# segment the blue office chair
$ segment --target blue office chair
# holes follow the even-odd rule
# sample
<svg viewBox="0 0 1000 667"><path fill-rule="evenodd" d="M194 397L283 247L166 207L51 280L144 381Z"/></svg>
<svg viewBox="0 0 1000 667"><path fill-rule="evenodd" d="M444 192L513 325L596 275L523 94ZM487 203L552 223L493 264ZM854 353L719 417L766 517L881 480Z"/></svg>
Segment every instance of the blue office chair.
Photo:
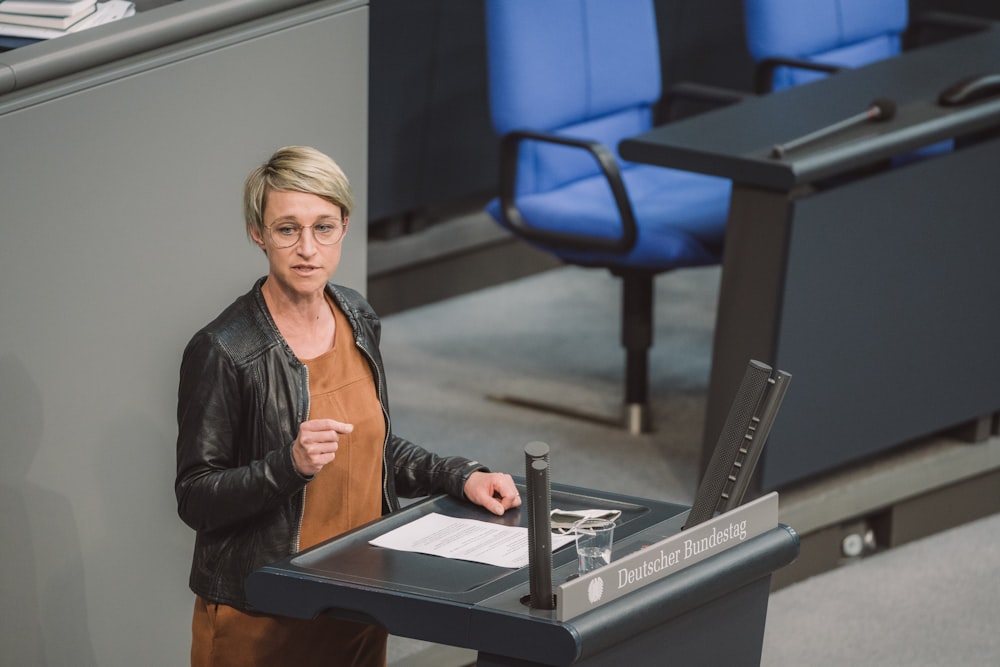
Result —
<svg viewBox="0 0 1000 667"><path fill-rule="evenodd" d="M902 47L902 35L908 24L908 0L744 0L747 42L751 55L757 64L754 89L760 93L783 89L812 81L842 69L861 66L899 54Z"/></svg>
<svg viewBox="0 0 1000 667"><path fill-rule="evenodd" d="M622 161L615 155L619 141L651 129L655 104L661 97L660 55L653 0L486 0L490 106L494 128L502 135L499 196L488 205L489 214L514 234L571 264L608 270L623 280L622 341L626 351L624 424L634 434L648 429L648 352L652 342L653 281L656 274L674 269L714 264L720 260L731 187L729 180ZM572 415L573 410L535 403L541 407Z"/></svg>
<svg viewBox="0 0 1000 667"><path fill-rule="evenodd" d="M855 68L897 55L905 48L919 46L926 41L951 37L994 27L994 21L940 12L929 12L911 18L907 0L744 0L746 34L749 51L756 64L754 88L756 93L765 93L807 83L843 69Z"/></svg>

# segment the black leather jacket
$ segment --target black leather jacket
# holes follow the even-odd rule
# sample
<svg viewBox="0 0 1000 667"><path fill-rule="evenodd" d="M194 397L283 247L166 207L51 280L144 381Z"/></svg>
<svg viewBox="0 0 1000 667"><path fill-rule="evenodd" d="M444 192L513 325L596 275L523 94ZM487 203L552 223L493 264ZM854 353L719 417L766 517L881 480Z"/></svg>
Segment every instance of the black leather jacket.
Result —
<svg viewBox="0 0 1000 667"><path fill-rule="evenodd" d="M266 308L261 289L263 278L191 339L183 355L179 385L176 496L180 518L197 532L189 587L204 598L247 610L243 581L253 570L297 552L303 505L303 489L311 478L300 475L293 465L291 447L301 423L309 418L308 371L287 345ZM487 468L461 457L441 457L391 433L384 366L379 352L380 320L360 294L348 288L328 284L327 290L349 319L356 344L372 369L386 422L386 438L383 449L382 514L399 509L399 498L441 493L462 497L465 482L472 472Z"/></svg>

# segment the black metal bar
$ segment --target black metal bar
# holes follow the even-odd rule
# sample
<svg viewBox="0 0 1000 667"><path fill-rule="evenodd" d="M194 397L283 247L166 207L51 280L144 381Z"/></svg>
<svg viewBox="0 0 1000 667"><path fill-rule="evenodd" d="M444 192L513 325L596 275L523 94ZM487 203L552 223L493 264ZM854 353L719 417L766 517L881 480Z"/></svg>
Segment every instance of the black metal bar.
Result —
<svg viewBox="0 0 1000 667"><path fill-rule="evenodd" d="M556 608L552 589L552 553L550 520L551 491L548 458L549 448L547 444L540 442L532 442L525 446L528 519L530 607L549 610Z"/></svg>

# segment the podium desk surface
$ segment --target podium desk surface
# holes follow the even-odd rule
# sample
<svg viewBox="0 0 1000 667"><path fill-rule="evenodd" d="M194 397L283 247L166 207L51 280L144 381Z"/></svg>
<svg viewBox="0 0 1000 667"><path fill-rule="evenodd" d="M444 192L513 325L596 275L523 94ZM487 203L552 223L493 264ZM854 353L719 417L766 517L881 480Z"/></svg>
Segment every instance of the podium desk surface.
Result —
<svg viewBox="0 0 1000 667"><path fill-rule="evenodd" d="M442 558L425 554L380 548L368 544L369 540L431 513L438 513L457 518L480 520L502 525L527 527L528 514L526 505L506 512L504 516L498 517L475 505L442 495L425 499L371 523L297 554L281 563L289 571L364 587L466 603L476 603L511 587L513 581L528 582L528 568L511 569L475 562ZM619 510L621 515L617 522L615 537L619 545L625 543L628 537L687 511L685 506L612 494L603 494L567 486L555 485L552 490L552 508L568 510L593 509ZM576 562L575 551L571 544L553 553L553 569ZM523 497L527 498L523 484L518 482Z"/></svg>
<svg viewBox="0 0 1000 667"><path fill-rule="evenodd" d="M661 126L620 143L619 152L627 160L721 176L743 184L777 190L791 190L797 186L871 164L949 138L1000 125L1000 96L953 108L937 105L938 94L965 76L1000 71L1000 30L991 30L919 49L856 69L843 71L816 82L748 99L740 103ZM897 111L889 120L863 122L791 151L781 159L771 157L772 148L862 113L879 97L894 100Z"/></svg>
<svg viewBox="0 0 1000 667"><path fill-rule="evenodd" d="M549 664L571 664L584 654L600 650L698 606L752 582L769 580L770 572L792 561L798 552L798 536L783 526L615 601L567 621L557 621L554 610L533 609L526 602L530 592L529 567L514 569L371 546L369 540L432 512L526 528L528 515L525 505L498 518L471 504L445 496L434 496L255 572L247 580L248 601L263 613L308 618L323 614L384 626L393 634ZM612 509L622 511L615 530L614 559L679 532L689 508L676 504L552 484L552 509ZM553 588L575 576L578 564L572 544L553 553ZM766 585L762 605L746 612L757 614L766 611Z"/></svg>

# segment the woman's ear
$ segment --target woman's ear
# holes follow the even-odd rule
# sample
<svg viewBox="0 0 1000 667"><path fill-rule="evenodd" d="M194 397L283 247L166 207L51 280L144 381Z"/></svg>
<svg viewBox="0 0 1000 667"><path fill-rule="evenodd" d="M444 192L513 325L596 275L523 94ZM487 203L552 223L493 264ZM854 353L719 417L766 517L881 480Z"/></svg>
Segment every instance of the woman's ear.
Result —
<svg viewBox="0 0 1000 667"><path fill-rule="evenodd" d="M250 234L253 242L257 244L265 254L267 253L266 246L258 230L254 228L250 230Z"/></svg>

